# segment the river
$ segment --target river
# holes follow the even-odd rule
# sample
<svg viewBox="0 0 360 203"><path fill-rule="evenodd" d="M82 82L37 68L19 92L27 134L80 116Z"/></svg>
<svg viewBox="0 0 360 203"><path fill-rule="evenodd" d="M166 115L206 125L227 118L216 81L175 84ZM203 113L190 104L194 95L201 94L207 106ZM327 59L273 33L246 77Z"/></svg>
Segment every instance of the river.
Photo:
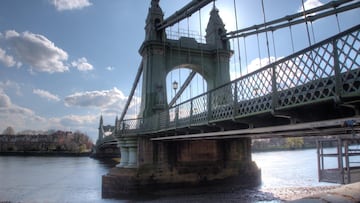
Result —
<svg viewBox="0 0 360 203"><path fill-rule="evenodd" d="M4 202L8 201L13 202L128 202L124 200L101 199L101 176L107 173L109 169L117 163L107 161L107 162L85 157L34 157L12 156L0 156L0 202ZM316 152L315 148L310 150L285 151L253 153L253 159L262 170L262 184L259 188L253 189L244 189L214 194L215 193L205 193L188 195L157 197L149 202L166 202L170 201L181 202L185 201L190 202L216 202L220 200L235 202L243 200L246 202L281 202L280 197L292 194L280 194L283 193L295 193L287 188L311 188L316 187L320 188L337 186L335 184L323 183L318 183L317 171Z"/></svg>

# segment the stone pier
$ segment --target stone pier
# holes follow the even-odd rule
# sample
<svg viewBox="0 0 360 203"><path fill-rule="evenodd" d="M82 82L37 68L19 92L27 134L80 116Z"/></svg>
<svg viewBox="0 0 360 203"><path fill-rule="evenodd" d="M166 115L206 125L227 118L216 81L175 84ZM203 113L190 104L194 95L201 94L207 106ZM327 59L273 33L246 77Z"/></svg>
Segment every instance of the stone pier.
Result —
<svg viewBox="0 0 360 203"><path fill-rule="evenodd" d="M118 141L118 147L120 148L121 158L121 162L115 167L122 168L137 168L137 151L138 147L137 142L137 137L128 137L124 138L120 138Z"/></svg>
<svg viewBox="0 0 360 203"><path fill-rule="evenodd" d="M125 138L121 138L119 143L122 156L121 162L106 175L102 177L102 195L104 198L119 197L141 193L150 193L160 189L180 187L198 186L215 184L222 185L236 184L236 186L242 186L246 187L259 185L261 181L260 171L251 159L251 147L249 138L222 140L207 140L163 142L154 142L145 137L129 137Z"/></svg>

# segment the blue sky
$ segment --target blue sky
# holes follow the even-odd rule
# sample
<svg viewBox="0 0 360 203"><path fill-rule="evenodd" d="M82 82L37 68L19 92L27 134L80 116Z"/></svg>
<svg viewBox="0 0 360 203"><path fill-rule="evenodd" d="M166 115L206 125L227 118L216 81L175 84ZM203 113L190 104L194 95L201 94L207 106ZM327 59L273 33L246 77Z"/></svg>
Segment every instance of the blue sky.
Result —
<svg viewBox="0 0 360 203"><path fill-rule="evenodd" d="M0 132L10 125L18 132L29 129L34 130L46 130L50 129L69 130L79 130L88 134L96 141L98 123L100 115L104 116L105 124L113 124L116 115L120 115L134 80L141 59L138 50L144 39L144 29L147 12L150 5L150 0L109 0L105 1L85 0L35 0L31 1L17 0L0 0ZM239 28L263 23L263 14L261 10L261 1L236 0ZM266 19L270 20L298 12L301 7L301 0L264 0ZM215 2L228 31L235 30L235 22L233 4L233 0L219 0ZM322 38L337 31L334 24L337 20L333 17L327 21L322 21L316 26L317 38ZM191 0L161 0L160 4L166 17L172 14ZM360 16L359 8L347 14L339 14L340 24L343 29L359 23ZM172 30L189 28L200 33L199 19L198 14L194 14L189 20L189 27L186 20L175 26ZM201 10L203 36L212 4ZM286 55L289 51L289 42L284 45L278 42L277 58ZM246 66L252 71L251 62L259 61L257 54L252 55L252 48L250 47ZM330 1L307 0L306 4L317 6ZM300 49L307 41L299 40L296 45L296 49ZM294 28L295 35L305 35ZM282 38L281 30L277 38ZM233 70L232 75L236 76Z"/></svg>

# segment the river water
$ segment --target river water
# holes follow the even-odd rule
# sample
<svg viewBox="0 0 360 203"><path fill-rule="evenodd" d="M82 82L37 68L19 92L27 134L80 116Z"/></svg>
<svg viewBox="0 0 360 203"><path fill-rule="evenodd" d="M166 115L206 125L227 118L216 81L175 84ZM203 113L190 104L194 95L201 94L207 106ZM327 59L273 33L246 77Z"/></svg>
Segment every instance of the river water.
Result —
<svg viewBox="0 0 360 203"><path fill-rule="evenodd" d="M11 156L0 156L0 202L111 202L128 202L125 200L101 199L101 176L107 173L109 169L115 165L115 162L107 162L85 157L33 157ZM220 200L231 202L259 202L281 202L280 198L275 197L271 192L280 190L283 193L288 193L292 190L282 190L285 188L304 187L302 188L315 187L334 186L334 184L324 183L318 183L317 171L316 150L311 149L307 150L287 151L253 153L253 159L262 170L262 184L259 188L253 189L244 189L214 194L215 193L187 194L174 197L168 195L164 197L159 196L150 200L152 202L181 202L185 201L190 202L216 202Z"/></svg>

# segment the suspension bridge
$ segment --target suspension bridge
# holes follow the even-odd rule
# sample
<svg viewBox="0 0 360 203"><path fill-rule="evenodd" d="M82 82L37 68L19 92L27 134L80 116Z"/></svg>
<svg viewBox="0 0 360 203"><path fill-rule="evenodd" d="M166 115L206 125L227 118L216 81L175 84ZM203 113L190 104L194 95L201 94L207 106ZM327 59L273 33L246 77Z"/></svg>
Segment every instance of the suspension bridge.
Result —
<svg viewBox="0 0 360 203"><path fill-rule="evenodd" d="M359 132L360 88L360 26L357 18L353 26L342 30L338 16L342 13L359 11L360 1L339 0L267 22L263 0L261 1L263 22L247 28L239 29L237 20L236 1L234 1L234 15L236 19L236 30L228 33L213 0L193 0L182 8L165 19L159 0L152 0L146 21L145 32L145 39L139 50L142 59L127 102L120 117L116 119L113 134L116 139L106 139L98 142L99 148L116 144L120 149L122 161L103 178L103 196L107 197L147 189L171 185L192 184L228 179L246 185L255 185L260 183L260 171L251 159L251 139L260 138L297 136L342 135ZM183 21L200 12L208 3L212 6L205 36L202 35L201 14L199 14L200 36L193 35L188 29L182 35L178 27L177 34L173 34L173 26ZM251 36L255 36L259 57L265 52L267 64L263 64L259 61L261 67L254 71L243 74L242 62L247 61L247 47L246 40ZM338 28L338 33L325 39L315 41L313 22L329 17L334 17L333 26ZM284 57L276 57L276 49L274 33L284 29L288 30L292 40L286 45L292 47L292 52ZM305 27L308 46L295 52L292 28L300 25ZM187 76L177 81L173 80L173 70L187 68ZM230 76L231 67L235 68L238 63L239 69L235 79ZM195 95L193 86L200 83L203 91ZM130 113L129 109L138 104L138 113ZM259 35L262 35L266 46L260 46ZM190 92L186 99L182 99L186 91ZM184 74L179 72L178 80ZM242 38L244 45L239 45ZM166 79L171 73L171 80ZM284 46L285 42L279 42Z"/></svg>

